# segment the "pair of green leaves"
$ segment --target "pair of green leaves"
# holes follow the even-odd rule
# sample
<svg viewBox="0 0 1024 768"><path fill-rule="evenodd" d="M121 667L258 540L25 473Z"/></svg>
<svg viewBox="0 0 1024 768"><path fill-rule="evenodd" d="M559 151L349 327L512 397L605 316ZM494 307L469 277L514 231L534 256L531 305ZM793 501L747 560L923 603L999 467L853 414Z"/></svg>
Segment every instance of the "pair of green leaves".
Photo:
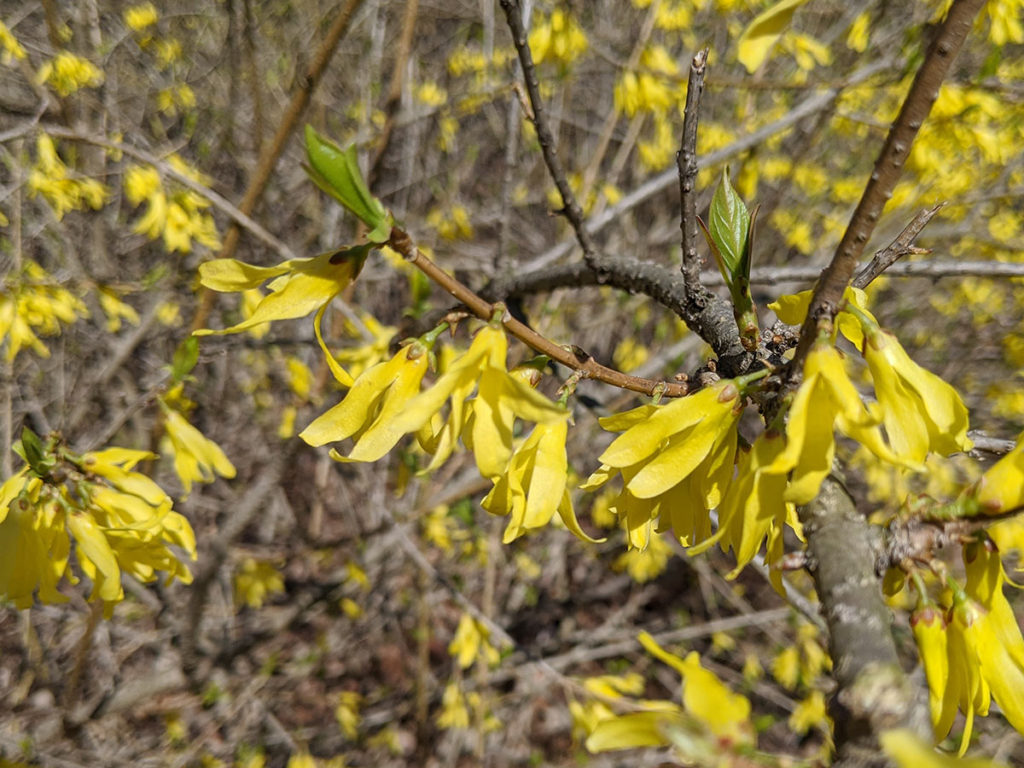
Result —
<svg viewBox="0 0 1024 768"><path fill-rule="evenodd" d="M371 243L382 244L389 239L394 221L391 214L378 199L371 194L360 172L354 145L342 150L332 142L318 134L311 126L307 125L305 131L305 141L309 164L307 171L312 179L322 190L336 199L370 229L367 238Z"/></svg>
<svg viewBox="0 0 1024 768"><path fill-rule="evenodd" d="M709 212L708 223L700 222L710 249L729 289L743 346L750 351L757 347L758 335L756 312L750 292L749 283L756 211L752 214L729 182L728 169L725 169L720 183L713 196Z"/></svg>

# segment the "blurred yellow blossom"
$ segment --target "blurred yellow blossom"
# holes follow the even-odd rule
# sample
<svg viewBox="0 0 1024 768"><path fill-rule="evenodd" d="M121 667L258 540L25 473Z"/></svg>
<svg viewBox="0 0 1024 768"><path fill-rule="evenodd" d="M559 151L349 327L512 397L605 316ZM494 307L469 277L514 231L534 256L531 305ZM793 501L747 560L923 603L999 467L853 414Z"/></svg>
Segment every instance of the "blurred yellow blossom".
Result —
<svg viewBox="0 0 1024 768"><path fill-rule="evenodd" d="M0 19L0 46L3 50L3 54L2 59L4 64L9 64L14 60L21 60L25 59L27 55L24 49L7 26Z"/></svg>
<svg viewBox="0 0 1024 768"><path fill-rule="evenodd" d="M161 399L160 403L164 413L166 434L162 444L162 449L171 454L173 458L175 471L184 486L185 497L190 493L193 482L208 483L214 480L215 474L227 478L235 478L236 470L218 445L204 436L201 432L189 423L181 413Z"/></svg>
<svg viewBox="0 0 1024 768"><path fill-rule="evenodd" d="M237 566L233 577L234 599L236 605L246 605L252 608L260 608L269 596L275 594L281 594L285 592L283 576L270 562L258 560L251 557L245 557Z"/></svg>
<svg viewBox="0 0 1024 768"><path fill-rule="evenodd" d="M30 198L41 195L51 206L57 219L61 220L66 213L71 210L100 209L106 201L108 194L107 188L95 179L72 176L69 170L58 154L52 138L42 132L37 139L37 161L29 173L27 184Z"/></svg>
<svg viewBox="0 0 1024 768"><path fill-rule="evenodd" d="M88 60L64 49L53 59L43 64L36 76L39 83L48 83L61 97L65 97L84 87L98 87L104 80L103 72Z"/></svg>
<svg viewBox="0 0 1024 768"><path fill-rule="evenodd" d="M130 6L124 10L123 17L126 25L135 32L141 32L156 23L158 19L158 13L153 3L148 2L142 4Z"/></svg>
<svg viewBox="0 0 1024 768"><path fill-rule="evenodd" d="M27 261L20 275L9 275L0 280L0 343L6 342L5 360L12 361L23 347L29 347L42 357L49 357L49 350L38 337L59 334L62 324L71 324L81 317L88 317L88 311L84 303L63 287L48 273L34 261Z"/></svg>

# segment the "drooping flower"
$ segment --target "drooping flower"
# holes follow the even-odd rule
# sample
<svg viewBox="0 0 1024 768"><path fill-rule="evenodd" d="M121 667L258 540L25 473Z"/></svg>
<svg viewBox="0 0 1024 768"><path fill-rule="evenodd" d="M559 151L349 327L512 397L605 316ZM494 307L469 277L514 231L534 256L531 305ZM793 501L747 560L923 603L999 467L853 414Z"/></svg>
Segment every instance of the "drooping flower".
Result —
<svg viewBox="0 0 1024 768"><path fill-rule="evenodd" d="M546 423L538 423L527 438L515 450L508 462L507 469L495 479L495 485L481 503L485 510L496 515L511 515L502 540L508 544L530 530L546 526L557 511L566 527L579 538L591 542L595 542L582 531L576 518L568 488L568 467L565 448L568 426L568 418Z"/></svg>
<svg viewBox="0 0 1024 768"><path fill-rule="evenodd" d="M594 723L586 742L587 749L592 752L647 746L672 746L692 764L712 764L724 755L736 750L748 749L754 742L754 732L750 717L750 702L743 696L733 692L710 671L702 667L697 652L692 652L684 659L663 650L647 632L638 637L645 650L680 673L682 684L682 706L667 701L651 700L636 700L632 702L639 711L617 716L605 716Z"/></svg>
<svg viewBox="0 0 1024 768"><path fill-rule="evenodd" d="M315 334L335 378L344 385L351 386L352 379L337 362L327 349L320 330L320 322L329 303L357 277L373 245L366 244L321 254L313 258L288 260L272 267L259 267L232 259L217 259L200 264L200 281L204 286L220 292L238 292L256 288L269 279L269 293L260 301L252 315L242 322L221 331L205 329L194 332L199 335L237 333L270 321L299 318L317 311L314 323Z"/></svg>
<svg viewBox="0 0 1024 768"><path fill-rule="evenodd" d="M1024 435L1021 435L1012 451L1005 455L985 472L975 485L965 492L964 498L981 509L982 513L993 514L1010 511L1024 506Z"/></svg>
<svg viewBox="0 0 1024 768"><path fill-rule="evenodd" d="M183 484L185 498L190 493L193 482L208 483L214 480L215 475L230 479L235 477L237 471L218 444L206 437L179 412L161 399L160 403L164 414L164 424L166 432L166 440L162 449L172 453L175 472Z"/></svg>
<svg viewBox="0 0 1024 768"><path fill-rule="evenodd" d="M428 351L424 345L415 342L402 348L389 361L377 364L364 371L353 383L342 401L315 419L299 436L313 447L354 437L356 442L347 459L355 461L376 461L391 450L404 433L393 430L393 422L420 390L420 385L429 363Z"/></svg>
<svg viewBox="0 0 1024 768"><path fill-rule="evenodd" d="M766 538L781 545L783 528L787 524L799 531L794 504L784 499L787 482L785 475L766 472L787 445L782 435L766 432L757 438L750 449L740 451L736 477L728 487L718 508L719 527L715 534L699 544L690 553L698 554L718 542L723 551L732 550L736 556L737 566L727 576L732 580L755 557ZM781 574L773 570L772 577L777 589L781 589ZM770 555L780 556L782 551Z"/></svg>
<svg viewBox="0 0 1024 768"><path fill-rule="evenodd" d="M881 329L866 316L862 316L863 341L862 352L871 374L889 441L895 453L915 462L922 462L930 451L945 455L970 449L972 442L967 438L968 412L957 392L947 383L915 363L892 334Z"/></svg>
<svg viewBox="0 0 1024 768"><path fill-rule="evenodd" d="M838 427L844 434L860 443L884 461L918 470L919 464L892 452L884 441L875 419L868 410L847 374L839 351L826 340L818 340L807 355L804 367L804 378L794 398L788 414L785 449L763 471L769 473L791 473L784 499L795 504L806 504L815 498L825 477L831 472L835 449L834 429Z"/></svg>

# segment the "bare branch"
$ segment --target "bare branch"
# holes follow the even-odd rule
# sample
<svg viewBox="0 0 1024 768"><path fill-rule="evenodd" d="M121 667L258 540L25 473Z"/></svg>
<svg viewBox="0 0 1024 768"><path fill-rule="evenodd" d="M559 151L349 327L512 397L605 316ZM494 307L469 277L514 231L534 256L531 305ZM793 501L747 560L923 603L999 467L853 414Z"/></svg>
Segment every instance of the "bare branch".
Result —
<svg viewBox="0 0 1024 768"><path fill-rule="evenodd" d="M913 243L922 230L939 211L944 207L946 203L942 202L930 208L919 212L894 241L889 246L875 253L870 263L858 273L851 283L855 288L864 288L901 258L906 255L917 254L929 254L931 250L914 247Z"/></svg>
<svg viewBox="0 0 1024 768"><path fill-rule="evenodd" d="M531 120L535 127L544 161L563 201L563 209L559 212L564 214L574 231L587 261L594 269L598 269L597 256L590 234L584 226L583 212L569 184L563 167L558 157L553 135L548 124L546 110L539 92L539 84L523 21L519 0L501 0L501 6L505 13L523 73L524 81L532 110Z"/></svg>
<svg viewBox="0 0 1024 768"><path fill-rule="evenodd" d="M831 320L838 309L844 290L849 283L858 261L899 178L919 129L928 116L939 91L940 86L985 0L954 0L946 18L917 73L897 118L891 128L860 201L830 263L822 273L814 291L796 352L788 369L787 378L792 385L799 378L804 360L817 335L819 320Z"/></svg>
<svg viewBox="0 0 1024 768"><path fill-rule="evenodd" d="M506 312L502 322L507 331L531 348L572 369L581 372L585 378L596 379L618 387L651 395L659 393L672 397L679 397L687 394L687 386L683 383L656 381L628 375L603 366L581 350L557 345ZM392 231L388 245L399 253L478 317L488 321L499 307L485 300L440 268L418 250L409 235L396 227Z"/></svg>
<svg viewBox="0 0 1024 768"><path fill-rule="evenodd" d="M689 73L684 120L680 149L676 156L679 180L681 212L682 254L681 270L688 294L696 298L700 296L701 290L700 272L701 260L697 250L698 230L696 203L696 180L698 169L696 148L699 119L700 101L704 86L704 80L709 49L705 48L697 53L692 60Z"/></svg>
<svg viewBox="0 0 1024 768"><path fill-rule="evenodd" d="M850 75L843 86L833 87L807 98L785 115L728 145L697 160L698 171L714 166L728 159L757 146L769 138L785 131L803 119L828 107L844 88L859 84L892 67L892 60L882 59ZM664 191L674 183L678 183L678 169L671 168L649 179L632 191L624 195L618 203L586 221L584 228L589 235L596 234L625 213ZM532 271L549 265L568 254L572 248L572 241L567 240L549 249L524 266L525 271Z"/></svg>

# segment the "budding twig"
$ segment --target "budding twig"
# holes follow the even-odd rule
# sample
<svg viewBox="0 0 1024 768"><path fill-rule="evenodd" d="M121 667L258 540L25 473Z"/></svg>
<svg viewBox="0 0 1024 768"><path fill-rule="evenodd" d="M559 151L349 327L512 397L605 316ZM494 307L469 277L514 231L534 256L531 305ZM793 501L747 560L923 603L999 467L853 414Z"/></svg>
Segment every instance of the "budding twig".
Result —
<svg viewBox="0 0 1024 768"><path fill-rule="evenodd" d="M581 373L582 377L599 380L620 388L652 395L659 391L670 397L680 397L688 393L685 383L657 381L629 375L604 366L583 352L560 346L540 334L505 312L502 321L504 327L508 332L533 349L570 368ZM419 251L408 234L394 226L388 245L399 253L478 317L488 321L500 306L487 301L439 267Z"/></svg>

